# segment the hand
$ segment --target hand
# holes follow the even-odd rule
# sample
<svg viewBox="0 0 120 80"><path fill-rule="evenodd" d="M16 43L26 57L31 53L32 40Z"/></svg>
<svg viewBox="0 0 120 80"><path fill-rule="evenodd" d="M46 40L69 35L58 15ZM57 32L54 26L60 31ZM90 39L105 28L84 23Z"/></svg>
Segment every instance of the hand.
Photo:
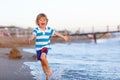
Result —
<svg viewBox="0 0 120 80"><path fill-rule="evenodd" d="M28 43L30 44L31 43L31 39L28 39Z"/></svg>
<svg viewBox="0 0 120 80"><path fill-rule="evenodd" d="M64 40L67 42L69 40L70 36L64 36Z"/></svg>
<svg viewBox="0 0 120 80"><path fill-rule="evenodd" d="M35 37L35 35L33 33L32 35L28 40L29 45L31 42Z"/></svg>

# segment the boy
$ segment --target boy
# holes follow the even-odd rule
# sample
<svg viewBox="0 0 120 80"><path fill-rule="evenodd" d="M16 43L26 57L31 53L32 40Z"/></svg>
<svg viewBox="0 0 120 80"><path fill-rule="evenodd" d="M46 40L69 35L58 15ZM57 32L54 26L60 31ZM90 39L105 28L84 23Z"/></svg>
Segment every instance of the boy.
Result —
<svg viewBox="0 0 120 80"><path fill-rule="evenodd" d="M53 75L52 74L52 73L48 64L48 62L46 58L47 52L48 54L48 50L50 47L50 36L53 36L55 34L57 36L63 38L66 42L68 40L68 36L64 36L54 30L47 26L48 21L47 17L44 13L40 13L37 17L36 19L36 23L38 26L38 27L34 29L32 34L30 38L29 39L29 44L35 37L36 39L36 48L37 56L37 60L40 60L41 62L42 67L44 72L46 75L46 80L48 80L48 77Z"/></svg>

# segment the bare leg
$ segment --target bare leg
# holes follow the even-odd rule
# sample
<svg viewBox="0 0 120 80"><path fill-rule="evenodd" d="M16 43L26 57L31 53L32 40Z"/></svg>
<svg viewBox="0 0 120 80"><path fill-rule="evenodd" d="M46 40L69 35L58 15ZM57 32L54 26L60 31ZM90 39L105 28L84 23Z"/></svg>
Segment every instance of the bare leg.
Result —
<svg viewBox="0 0 120 80"><path fill-rule="evenodd" d="M46 80L49 80L47 73L47 69L42 61L41 60L42 67L44 72L46 76Z"/></svg>
<svg viewBox="0 0 120 80"><path fill-rule="evenodd" d="M42 67L44 71L45 74L48 74L46 76L46 80L49 80L47 78L49 77L47 76L52 76L52 71L51 73L50 69L48 65L48 62L46 58L46 54L44 53L41 54L41 59Z"/></svg>
<svg viewBox="0 0 120 80"><path fill-rule="evenodd" d="M43 62L41 60L42 67L45 74L47 71L47 69Z"/></svg>

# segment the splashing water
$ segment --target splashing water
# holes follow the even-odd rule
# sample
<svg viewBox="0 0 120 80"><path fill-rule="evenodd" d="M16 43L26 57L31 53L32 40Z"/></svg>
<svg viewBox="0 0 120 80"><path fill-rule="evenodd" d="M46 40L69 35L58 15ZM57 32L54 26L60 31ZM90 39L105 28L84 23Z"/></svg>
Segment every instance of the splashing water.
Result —
<svg viewBox="0 0 120 80"><path fill-rule="evenodd" d="M31 73L34 77L34 79L39 80L45 80L45 74L43 72L40 62L39 61L37 62L24 62L25 65L29 66L32 71L31 72ZM62 78L62 74L65 68L66 67L62 65L56 66L56 64L51 64L49 65L53 67L52 68L53 76L49 78L51 79L49 80L61 80Z"/></svg>

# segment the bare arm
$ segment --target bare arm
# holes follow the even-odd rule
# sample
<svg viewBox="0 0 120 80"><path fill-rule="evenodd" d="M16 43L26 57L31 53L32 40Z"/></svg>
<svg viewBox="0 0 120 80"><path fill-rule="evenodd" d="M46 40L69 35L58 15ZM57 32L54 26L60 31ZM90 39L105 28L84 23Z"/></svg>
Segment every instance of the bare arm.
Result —
<svg viewBox="0 0 120 80"><path fill-rule="evenodd" d="M66 41L68 41L69 37L67 36L65 36L57 32L55 32L55 35L65 40Z"/></svg>
<svg viewBox="0 0 120 80"><path fill-rule="evenodd" d="M29 45L31 42L35 37L35 35L33 33L29 39Z"/></svg>

